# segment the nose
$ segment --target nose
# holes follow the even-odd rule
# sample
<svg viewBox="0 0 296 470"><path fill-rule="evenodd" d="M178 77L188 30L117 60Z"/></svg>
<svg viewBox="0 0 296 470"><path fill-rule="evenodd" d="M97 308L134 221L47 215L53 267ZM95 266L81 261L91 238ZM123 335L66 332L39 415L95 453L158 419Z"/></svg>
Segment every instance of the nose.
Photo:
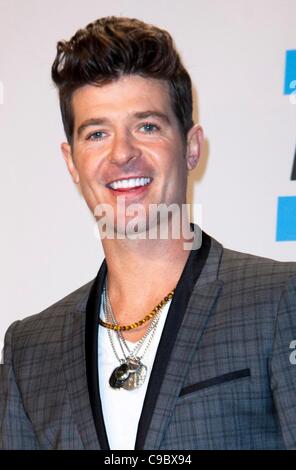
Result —
<svg viewBox="0 0 296 470"><path fill-rule="evenodd" d="M141 154L141 150L137 144L136 140L133 136L129 131L122 131L115 134L113 139L112 146L110 150L109 161L119 166L123 166L127 164L132 160L138 158Z"/></svg>

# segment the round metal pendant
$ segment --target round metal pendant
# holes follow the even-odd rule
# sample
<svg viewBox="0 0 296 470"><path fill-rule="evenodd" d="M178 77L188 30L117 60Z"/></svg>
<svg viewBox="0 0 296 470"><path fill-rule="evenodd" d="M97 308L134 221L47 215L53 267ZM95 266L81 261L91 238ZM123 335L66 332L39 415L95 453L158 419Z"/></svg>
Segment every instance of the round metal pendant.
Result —
<svg viewBox="0 0 296 470"><path fill-rule="evenodd" d="M132 358L129 359L114 370L110 377L109 382L110 386L117 389L122 388L127 390L131 390L135 389L139 387L144 383L147 373L147 367L143 365L140 361Z"/></svg>
<svg viewBox="0 0 296 470"><path fill-rule="evenodd" d="M129 376L129 367L127 363L122 363L119 367L115 368L110 377L109 382L110 386L113 388L120 388L124 382Z"/></svg>

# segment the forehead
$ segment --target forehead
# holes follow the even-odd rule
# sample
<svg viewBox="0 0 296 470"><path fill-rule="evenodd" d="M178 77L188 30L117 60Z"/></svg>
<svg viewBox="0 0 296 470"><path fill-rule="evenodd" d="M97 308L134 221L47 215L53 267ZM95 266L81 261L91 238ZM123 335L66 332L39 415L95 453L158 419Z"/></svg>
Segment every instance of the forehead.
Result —
<svg viewBox="0 0 296 470"><path fill-rule="evenodd" d="M142 112L148 109L151 109L168 114L173 119L174 114L172 109L168 83L164 80L160 80L151 78L146 78L136 75L125 75L118 79L101 86L89 85L85 85L76 90L73 94L72 99L72 104L75 120L75 124L91 115L106 113L111 116L122 115L126 115L130 113Z"/></svg>

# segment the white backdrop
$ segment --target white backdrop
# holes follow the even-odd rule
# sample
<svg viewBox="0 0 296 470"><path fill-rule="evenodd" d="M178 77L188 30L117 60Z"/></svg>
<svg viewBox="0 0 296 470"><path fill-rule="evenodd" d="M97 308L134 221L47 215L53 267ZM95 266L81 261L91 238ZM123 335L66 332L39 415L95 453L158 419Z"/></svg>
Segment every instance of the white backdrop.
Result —
<svg viewBox="0 0 296 470"><path fill-rule="evenodd" d="M0 195L1 213L0 273L1 298L0 343L8 326L14 320L38 312L94 277L104 256L94 233L94 224L85 204L72 184L61 156L60 143L64 138L56 92L50 80L50 67L55 55L56 41L68 38L79 28L101 16L119 15L136 17L170 30L195 84L195 95L198 102L198 120L204 128L207 140L207 148L198 169L190 178L189 196L203 207L203 228L226 246L238 250L283 260L296 260L296 242L275 242L277 196L296 195L296 181L290 181L295 143L296 106L283 91L286 49L296 49L296 1L292 0L152 0L145 2L134 0L62 0L0 0L0 151L1 173Z"/></svg>

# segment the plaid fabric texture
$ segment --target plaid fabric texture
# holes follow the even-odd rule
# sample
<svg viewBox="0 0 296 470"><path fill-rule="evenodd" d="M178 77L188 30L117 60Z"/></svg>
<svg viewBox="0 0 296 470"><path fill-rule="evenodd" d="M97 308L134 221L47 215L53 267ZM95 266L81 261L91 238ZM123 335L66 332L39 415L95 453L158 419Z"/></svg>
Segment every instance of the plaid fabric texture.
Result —
<svg viewBox="0 0 296 470"><path fill-rule="evenodd" d="M192 450L200 449L296 449L296 366L291 359L293 351L291 345L296 338L296 263L284 263L228 250L212 239L211 249L205 266L196 284L176 338L175 346L167 364L160 391L145 440L144 449ZM41 313L13 323L5 334L4 365L0 365L0 449L99 449L88 393L85 362L85 309L91 282Z"/></svg>

